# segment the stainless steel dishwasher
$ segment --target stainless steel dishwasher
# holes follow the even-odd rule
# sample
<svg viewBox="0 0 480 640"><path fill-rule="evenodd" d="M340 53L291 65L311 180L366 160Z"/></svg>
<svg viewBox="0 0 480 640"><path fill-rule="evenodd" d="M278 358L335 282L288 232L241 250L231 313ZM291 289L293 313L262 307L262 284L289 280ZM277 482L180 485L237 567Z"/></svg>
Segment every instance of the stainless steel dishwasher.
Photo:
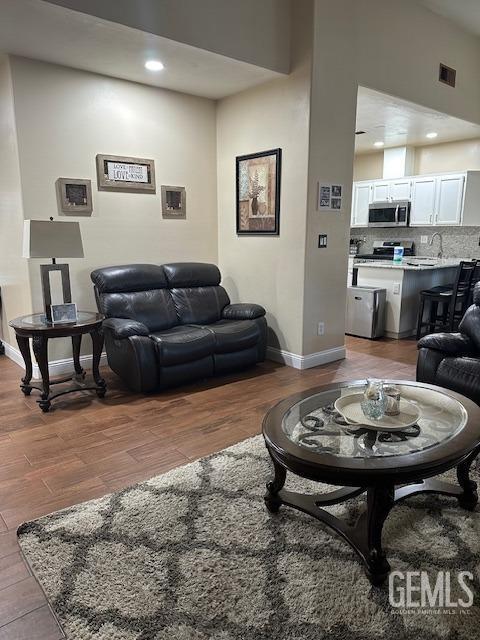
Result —
<svg viewBox="0 0 480 640"><path fill-rule="evenodd" d="M373 339L378 338L384 335L386 298L386 289L364 286L353 286L347 288L346 321L346 333L351 335Z"/></svg>

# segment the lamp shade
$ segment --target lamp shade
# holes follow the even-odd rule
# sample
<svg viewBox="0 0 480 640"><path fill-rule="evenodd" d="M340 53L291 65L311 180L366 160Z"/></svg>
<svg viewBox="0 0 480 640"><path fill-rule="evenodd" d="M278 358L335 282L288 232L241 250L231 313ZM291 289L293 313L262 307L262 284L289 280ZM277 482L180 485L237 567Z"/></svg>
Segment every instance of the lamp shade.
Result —
<svg viewBox="0 0 480 640"><path fill-rule="evenodd" d="M71 221L59 222L40 220L24 220L24 226L23 249L23 257L30 258L84 258L83 247L79 223Z"/></svg>

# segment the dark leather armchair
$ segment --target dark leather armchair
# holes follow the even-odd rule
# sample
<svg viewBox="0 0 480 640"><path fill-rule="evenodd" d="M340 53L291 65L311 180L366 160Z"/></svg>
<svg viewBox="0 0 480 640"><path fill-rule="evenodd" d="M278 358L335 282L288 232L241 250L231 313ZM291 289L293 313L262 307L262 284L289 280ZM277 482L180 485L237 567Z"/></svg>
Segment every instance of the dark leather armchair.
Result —
<svg viewBox="0 0 480 640"><path fill-rule="evenodd" d="M417 379L419 381L433 384L453 390L464 395L480 405L480 283L475 286L473 294L473 303L467 310L459 325L459 333L438 333L425 336L418 342Z"/></svg>
<svg viewBox="0 0 480 640"><path fill-rule="evenodd" d="M98 309L107 317L103 324L108 363L132 390L146 392L169 387L186 382L247 367L265 359L267 327L264 308L256 304L231 304L227 292L220 284L221 274L216 265L199 263L173 263L160 266L147 264L139 264L101 268L91 273Z"/></svg>

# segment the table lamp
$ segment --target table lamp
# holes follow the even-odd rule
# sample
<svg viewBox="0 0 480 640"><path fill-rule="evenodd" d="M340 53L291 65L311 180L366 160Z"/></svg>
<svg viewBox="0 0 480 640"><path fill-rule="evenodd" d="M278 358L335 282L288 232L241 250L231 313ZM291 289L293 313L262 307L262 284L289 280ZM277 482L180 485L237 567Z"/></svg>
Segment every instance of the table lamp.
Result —
<svg viewBox="0 0 480 640"><path fill-rule="evenodd" d="M60 271L62 281L63 303L72 303L69 268L68 264L57 264L56 259L61 258L84 258L83 247L79 223L71 221L60 222L51 220L24 220L23 258L51 258L53 264L46 264L40 265L43 298L46 317L48 321L52 321L51 310L52 299L51 294L50 273L54 271Z"/></svg>

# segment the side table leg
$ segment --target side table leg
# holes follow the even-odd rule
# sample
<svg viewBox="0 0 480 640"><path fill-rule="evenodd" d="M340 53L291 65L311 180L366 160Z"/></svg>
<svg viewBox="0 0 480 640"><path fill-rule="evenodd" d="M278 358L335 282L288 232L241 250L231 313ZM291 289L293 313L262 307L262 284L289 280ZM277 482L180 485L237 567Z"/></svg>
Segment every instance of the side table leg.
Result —
<svg viewBox="0 0 480 640"><path fill-rule="evenodd" d="M100 376L99 365L104 343L103 331L100 329L96 329L90 333L93 346L93 352L92 371L95 383L99 387L97 390L97 396L102 399L106 393L106 381Z"/></svg>
<svg viewBox="0 0 480 640"><path fill-rule="evenodd" d="M367 538L367 554L366 561L367 575L372 583L376 585L380 584L384 581L390 570L390 566L382 547L382 532L384 523L390 511L394 504L394 486L386 486L384 487L373 487L368 489L367 496L367 512L366 516Z"/></svg>
<svg viewBox="0 0 480 640"><path fill-rule="evenodd" d="M80 363L80 353L82 338L82 334L72 336L72 346L74 366L75 371L77 375L81 375L85 378L85 372L82 367Z"/></svg>
<svg viewBox="0 0 480 640"><path fill-rule="evenodd" d="M21 381L20 387L23 393L27 396L31 394L32 388L29 383L31 382L32 376L32 365L31 354L29 344L29 338L22 336L17 335L16 337L18 346L23 358L25 365L25 374Z"/></svg>
<svg viewBox="0 0 480 640"><path fill-rule="evenodd" d="M267 492L264 498L266 508L272 513L277 513L282 503L281 499L279 498L278 493L284 486L286 479L286 469L281 465L272 457L272 460L275 474L273 479L266 484Z"/></svg>
<svg viewBox="0 0 480 640"><path fill-rule="evenodd" d="M475 449L457 468L457 478L459 483L463 490L463 494L458 497L458 501L461 507L472 512L474 510L478 501L477 486L476 482L472 481L469 476L471 466L476 458L480 453L480 448Z"/></svg>
<svg viewBox="0 0 480 640"><path fill-rule="evenodd" d="M43 412L48 412L51 405L49 398L50 392L49 370L48 359L48 338L41 336L34 336L32 341L33 343L33 349L40 371L42 378L42 389L41 400L38 401L39 405Z"/></svg>

